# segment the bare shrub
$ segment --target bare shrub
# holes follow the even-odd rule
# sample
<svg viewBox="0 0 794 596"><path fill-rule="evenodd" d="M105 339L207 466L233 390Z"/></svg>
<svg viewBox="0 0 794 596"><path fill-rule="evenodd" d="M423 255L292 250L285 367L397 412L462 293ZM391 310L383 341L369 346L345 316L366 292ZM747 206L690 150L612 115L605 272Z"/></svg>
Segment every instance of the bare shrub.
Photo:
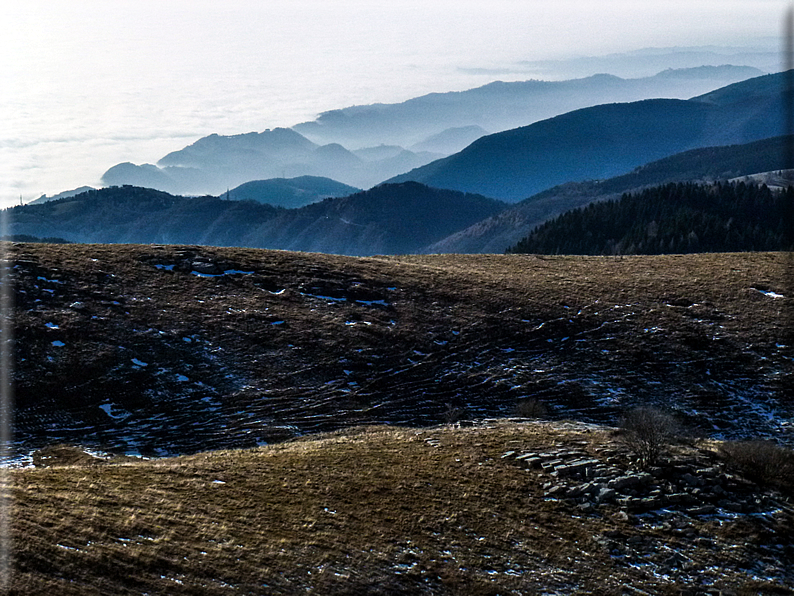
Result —
<svg viewBox="0 0 794 596"><path fill-rule="evenodd" d="M454 424L460 421L465 415L465 410L461 408L453 406L454 405L450 403L446 403L446 408L443 415L444 420L446 424Z"/></svg>
<svg viewBox="0 0 794 596"><path fill-rule="evenodd" d="M533 398L518 401L515 411L518 416L526 418L544 418L548 412L546 405L542 402Z"/></svg>
<svg viewBox="0 0 794 596"><path fill-rule="evenodd" d="M771 441L753 440L749 441L729 441L722 444L719 450L720 454L728 465L746 477L761 484L774 486L785 490L790 493L794 492L794 452Z"/></svg>
<svg viewBox="0 0 794 596"><path fill-rule="evenodd" d="M629 411L624 415L621 425L621 438L623 442L636 456L641 467L648 467L656 464L673 438L677 435L679 427L676 421L671 415L651 407L640 407Z"/></svg>

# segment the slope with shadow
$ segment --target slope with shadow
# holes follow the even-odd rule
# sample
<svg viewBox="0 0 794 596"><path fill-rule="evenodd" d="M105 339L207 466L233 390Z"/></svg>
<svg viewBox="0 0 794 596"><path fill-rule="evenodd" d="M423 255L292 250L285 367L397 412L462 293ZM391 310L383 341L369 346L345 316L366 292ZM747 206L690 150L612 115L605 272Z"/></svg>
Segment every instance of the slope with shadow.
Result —
<svg viewBox="0 0 794 596"><path fill-rule="evenodd" d="M10 229L12 234L28 234L40 237L62 237L72 241L84 243L116 243L135 242L140 243L233 245L241 232L259 223L277 216L280 210L269 205L238 201L228 201L215 197L186 198L147 188L124 186L90 191L67 198L42 204L15 207L10 212Z"/></svg>
<svg viewBox="0 0 794 596"><path fill-rule="evenodd" d="M185 198L150 189L127 186L91 191L57 201L12 208L9 234L45 237L59 237L82 243L129 243L190 244L285 249L359 255L409 253L494 214L505 208L506 204L485 197L446 190L432 189L416 182L381 186L346 197L332 198L298 209L285 209L255 202L226 200L216 197Z"/></svg>
<svg viewBox="0 0 794 596"><path fill-rule="evenodd" d="M363 256L379 254L399 254L416 252L422 247L499 212L507 206L503 203L480 195L432 188L413 182L398 184L386 184L344 198L330 199L296 210L282 213L277 218L261 223L241 238L242 245Z"/></svg>
<svg viewBox="0 0 794 596"><path fill-rule="evenodd" d="M15 448L18 454L46 445L72 441L118 453L175 454L231 447L249 447L309 433L372 423L424 425L442 423L451 413L464 419L512 415L518 402L532 398L544 404L551 418L613 424L625 409L640 404L672 409L698 433L719 438L765 437L791 443L792 373L791 344L786 340L792 309L790 259L782 253L672 255L614 258L501 255L358 258L249 249L182 246L20 244L8 247L15 293Z"/></svg>
<svg viewBox="0 0 794 596"><path fill-rule="evenodd" d="M536 228L507 252L513 253L556 254L657 254L702 252L787 251L794 249L794 231L790 228L794 219L794 186L781 193L750 182L704 184L672 184L649 188L637 194L626 194L618 201L604 201L567 212Z"/></svg>
<svg viewBox="0 0 794 596"><path fill-rule="evenodd" d="M623 174L645 163L694 148L751 142L783 133L783 96L785 72L751 79L691 100L649 100L631 103L602 105L571 112L524 127L480 138L461 152L391 179L392 182L415 180L432 186L479 193L514 202L565 182L607 178Z"/></svg>
<svg viewBox="0 0 794 596"><path fill-rule="evenodd" d="M343 184L329 178L309 176L301 176L289 179L279 178L246 182L220 197L239 201L246 200L269 204L276 207L297 208L331 197L343 197L361 191L361 189Z"/></svg>
<svg viewBox="0 0 794 596"><path fill-rule="evenodd" d="M423 249L427 253L500 253L526 236L538 225L564 212L598 201L618 199L624 192L636 192L651 186L679 182L710 182L735 178L763 172L781 170L785 165L786 148L794 139L790 136L780 136L746 144L696 149L671 156L643 165L627 174L606 180L567 183L537 194L488 219L475 224Z"/></svg>

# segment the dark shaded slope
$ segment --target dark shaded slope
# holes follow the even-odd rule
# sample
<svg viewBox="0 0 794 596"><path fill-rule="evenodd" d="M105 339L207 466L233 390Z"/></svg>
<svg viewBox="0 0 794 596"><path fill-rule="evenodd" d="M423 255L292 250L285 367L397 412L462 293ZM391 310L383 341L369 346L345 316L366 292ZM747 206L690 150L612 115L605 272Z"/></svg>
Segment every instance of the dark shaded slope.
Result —
<svg viewBox="0 0 794 596"><path fill-rule="evenodd" d="M359 255L409 253L496 213L506 207L503 203L486 197L430 188L416 182L396 185L385 185L346 197L328 199L300 209L287 210L251 201L233 201L212 197L185 198L138 187L112 187L45 204L16 207L11 210L11 233L43 237L59 237L83 243L126 243L193 244L286 249Z"/></svg>
<svg viewBox="0 0 794 596"><path fill-rule="evenodd" d="M247 246L257 237L262 247L356 255L393 254L410 253L504 209L505 203L481 196L431 188L417 183L409 182L400 184L385 184L364 192L338 199L330 199L293 211L283 213L276 219L263 223L244 239Z"/></svg>
<svg viewBox="0 0 794 596"><path fill-rule="evenodd" d="M675 182L724 180L784 168L785 145L794 140L791 136L781 136L746 144L695 149L646 164L627 174L606 180L564 184L542 192L521 202L501 213L427 247L423 252L458 252L463 253L502 252L530 233L532 229L550 218L569 210L597 201L620 198L621 193L640 190L645 187Z"/></svg>
<svg viewBox="0 0 794 596"><path fill-rule="evenodd" d="M686 101L674 100L650 100L625 104L602 105L575 111L525 127L483 137L459 153L396 177L390 181L416 180L432 186L480 193L514 202L564 182L608 178L625 173L643 164L672 154L699 147L743 143L779 135L782 130L782 101L783 73L749 80L732 86L721 94Z"/></svg>
<svg viewBox="0 0 794 596"><path fill-rule="evenodd" d="M794 187L782 193L771 192L767 187L741 183L712 185L672 184L648 189L638 194L626 194L618 201L601 202L568 212L540 226L508 251L514 253L565 254L654 254L703 252L784 251L794 249L794 232L789 225L794 219Z"/></svg>
<svg viewBox="0 0 794 596"><path fill-rule="evenodd" d="M215 197L186 198L147 188L124 186L86 192L69 198L37 205L16 207L11 210L11 229L13 233L23 233L38 236L59 236L76 242L97 243L171 243L232 245L241 230L276 216L279 210L271 206L247 202L225 201Z"/></svg>
<svg viewBox="0 0 794 596"><path fill-rule="evenodd" d="M641 166L627 174L599 182L598 186L604 193L619 192L651 185L657 185L673 182L720 180L785 168L786 147L794 142L794 135L784 135L764 139L744 144L699 148L673 155Z"/></svg>
<svg viewBox="0 0 794 596"><path fill-rule="evenodd" d="M357 259L339 256L244 249L175 246L19 245L10 247L15 295L15 442L18 449L74 441L116 451L166 454L248 445L364 423L437 424L451 405L470 417L510 415L521 399L534 398L547 404L551 418L611 422L626 408L642 402L674 409L705 433L732 437L765 436L790 441L792 355L780 326L791 306L786 254L685 255L624 258L493 256L423 256Z"/></svg>

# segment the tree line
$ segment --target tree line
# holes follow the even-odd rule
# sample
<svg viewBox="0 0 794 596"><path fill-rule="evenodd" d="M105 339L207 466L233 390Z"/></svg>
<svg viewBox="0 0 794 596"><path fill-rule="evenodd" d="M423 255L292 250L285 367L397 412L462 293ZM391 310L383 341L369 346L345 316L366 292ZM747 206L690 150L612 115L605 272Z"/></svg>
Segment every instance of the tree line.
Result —
<svg viewBox="0 0 794 596"><path fill-rule="evenodd" d="M794 246L794 187L775 191L764 184L719 182L710 184L673 183L651 188L632 194L626 193L618 200L599 202L567 212L537 227L525 238L509 249L506 253L569 254L598 255L765 251L793 250Z"/></svg>

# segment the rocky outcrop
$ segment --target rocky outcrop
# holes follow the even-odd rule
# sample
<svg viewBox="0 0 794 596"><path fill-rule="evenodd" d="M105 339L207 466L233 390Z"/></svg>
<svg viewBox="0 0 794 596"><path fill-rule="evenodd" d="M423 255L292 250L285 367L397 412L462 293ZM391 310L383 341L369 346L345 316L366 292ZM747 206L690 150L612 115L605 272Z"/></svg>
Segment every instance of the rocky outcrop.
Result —
<svg viewBox="0 0 794 596"><path fill-rule="evenodd" d="M626 453L617 448L600 452L597 458L583 451L567 449L542 453L530 452L510 455L517 463L539 470L549 477L544 486L547 497L564 501L587 512L605 511L605 507L615 508L628 514L639 513L658 516L670 513L691 516L717 515L729 513L758 514L792 506L784 500L760 493L756 485L725 470L721 465L702 459L690 457L672 458L665 465L638 471L631 467Z"/></svg>
<svg viewBox="0 0 794 596"><path fill-rule="evenodd" d="M786 573L779 564L780 553L789 547L781 532L781 521L794 512L794 507L788 497L757 485L733 473L711 451L683 450L658 467L638 471L631 465L628 452L617 445L613 447L594 447L591 451L567 447L540 452L511 451L503 455L541 478L544 500L557 503L575 517L603 518L607 529L591 538L616 565L645 570L650 577L675 579L694 586L680 593L689 596L712 594L735 594L710 587L721 578L718 571L721 558L741 550L749 537L741 532L727 532L723 529L733 525L752 524L768 535L765 540L759 539L759 552L752 556L744 555L735 563L752 575L786 582Z"/></svg>

